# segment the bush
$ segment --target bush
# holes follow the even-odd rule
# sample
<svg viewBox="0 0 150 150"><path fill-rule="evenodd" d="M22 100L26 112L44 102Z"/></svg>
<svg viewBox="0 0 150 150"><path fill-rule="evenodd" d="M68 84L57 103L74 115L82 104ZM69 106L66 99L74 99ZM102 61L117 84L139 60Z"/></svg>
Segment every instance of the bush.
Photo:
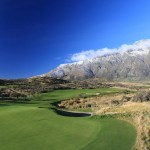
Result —
<svg viewBox="0 0 150 150"><path fill-rule="evenodd" d="M133 101L139 102L150 101L150 91L143 91L138 93L133 97Z"/></svg>
<svg viewBox="0 0 150 150"><path fill-rule="evenodd" d="M83 93L81 93L80 95L79 93L79 98L87 98L88 97L87 94Z"/></svg>

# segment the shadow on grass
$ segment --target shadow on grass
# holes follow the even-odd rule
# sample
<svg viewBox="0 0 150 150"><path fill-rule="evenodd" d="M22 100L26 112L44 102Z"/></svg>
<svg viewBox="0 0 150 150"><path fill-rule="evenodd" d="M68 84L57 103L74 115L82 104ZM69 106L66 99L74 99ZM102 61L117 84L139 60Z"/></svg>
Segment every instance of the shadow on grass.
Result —
<svg viewBox="0 0 150 150"><path fill-rule="evenodd" d="M59 115L69 117L86 117L91 116L91 113L81 112L73 112L65 110L55 108L51 108L53 111Z"/></svg>
<svg viewBox="0 0 150 150"><path fill-rule="evenodd" d="M11 106L9 104L0 104L0 108L1 107Z"/></svg>

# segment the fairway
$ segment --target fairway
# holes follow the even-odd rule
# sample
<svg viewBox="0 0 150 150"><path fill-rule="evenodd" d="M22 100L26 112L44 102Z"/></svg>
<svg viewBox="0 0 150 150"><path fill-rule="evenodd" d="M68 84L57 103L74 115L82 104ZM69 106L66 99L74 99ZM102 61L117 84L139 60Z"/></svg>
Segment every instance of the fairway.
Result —
<svg viewBox="0 0 150 150"><path fill-rule="evenodd" d="M136 136L136 132L133 126L128 123L127 122L113 119L96 119L89 117L67 117L58 115L52 110L48 108L40 108L36 105L24 104L19 105L17 104L9 104L8 106L0 105L0 150L63 150L61 149L68 150L99 150L103 149L110 150L130 150L134 144ZM50 93L43 94L39 96L41 102L42 101L46 100L46 105L49 97L49 101L59 100L65 97L71 97L74 95L61 94L64 92L68 93L68 90L63 90L63 92L59 91L55 91Z"/></svg>
<svg viewBox="0 0 150 150"><path fill-rule="evenodd" d="M81 96L79 95L83 95L81 94L88 96L86 97L90 96L94 96L97 92L98 93L101 95L105 95L119 93L123 93L124 91L124 90L116 88L100 88L98 89L74 89L60 90L56 90L52 92L39 94L34 95L31 99L31 102L30 103L41 107L41 106L45 107L43 106L49 106L49 104L55 102L68 99L73 98L77 98Z"/></svg>

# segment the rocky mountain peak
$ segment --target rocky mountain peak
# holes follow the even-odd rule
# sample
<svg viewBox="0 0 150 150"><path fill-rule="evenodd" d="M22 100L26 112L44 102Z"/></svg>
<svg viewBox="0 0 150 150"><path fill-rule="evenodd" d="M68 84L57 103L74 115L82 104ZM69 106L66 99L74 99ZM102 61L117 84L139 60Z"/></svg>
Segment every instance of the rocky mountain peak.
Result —
<svg viewBox="0 0 150 150"><path fill-rule="evenodd" d="M45 75L55 78L59 78L71 80L78 80L95 77L102 78L104 78L114 80L133 80L135 81L148 80L150 76L150 39L145 39L147 40L141 40L136 42L131 45L127 45L125 44L116 49L115 48L115 52L102 55L103 56L98 56L91 59L87 59L83 61L70 63L66 64L62 64L55 69L51 71L47 74Z"/></svg>

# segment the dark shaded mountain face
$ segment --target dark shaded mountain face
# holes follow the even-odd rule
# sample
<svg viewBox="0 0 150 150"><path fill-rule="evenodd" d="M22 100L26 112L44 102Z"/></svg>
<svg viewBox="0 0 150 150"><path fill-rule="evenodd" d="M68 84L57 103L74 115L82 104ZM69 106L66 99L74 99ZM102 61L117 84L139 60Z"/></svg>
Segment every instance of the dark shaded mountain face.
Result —
<svg viewBox="0 0 150 150"><path fill-rule="evenodd" d="M128 46L127 47L126 49L119 52L105 55L96 57L92 59L88 59L84 61L80 62L76 62L68 64L63 64L59 66L55 69L44 75L56 78L71 80L80 80L88 78L102 78L111 80L130 81L145 81L150 79L150 40L143 40L141 41L136 42L132 45Z"/></svg>

